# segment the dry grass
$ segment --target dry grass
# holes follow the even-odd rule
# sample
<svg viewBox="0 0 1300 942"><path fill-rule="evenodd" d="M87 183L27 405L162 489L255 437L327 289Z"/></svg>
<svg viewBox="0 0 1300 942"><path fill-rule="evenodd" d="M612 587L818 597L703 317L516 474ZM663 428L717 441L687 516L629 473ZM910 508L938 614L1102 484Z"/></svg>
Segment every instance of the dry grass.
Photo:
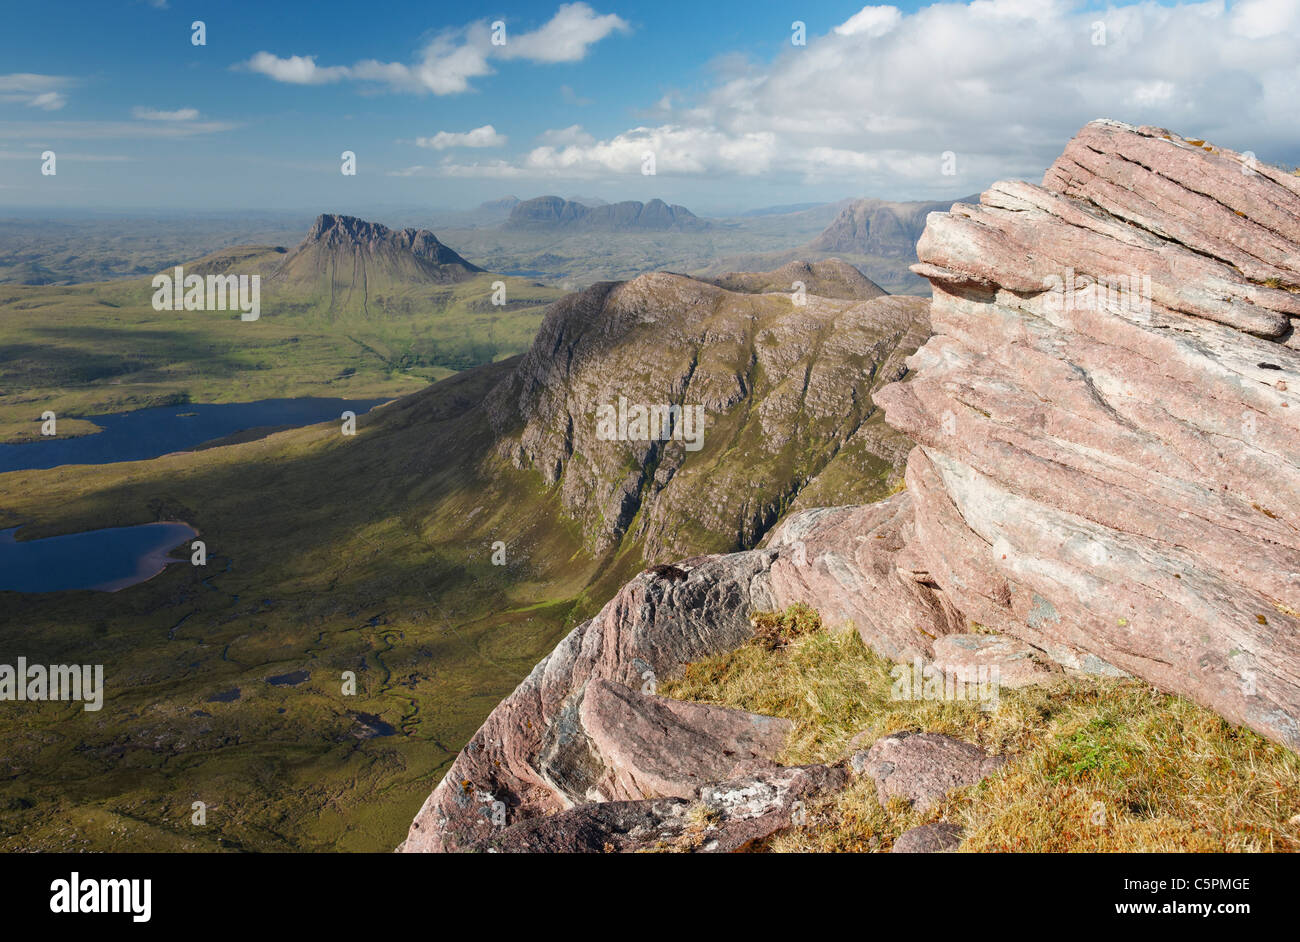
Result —
<svg viewBox="0 0 1300 942"><path fill-rule="evenodd" d="M972 702L892 701L890 663L869 652L856 634L818 631L796 637L775 651L755 644L689 666L681 679L660 686L663 695L740 707L793 720L795 729L781 759L791 764L836 761L892 731L906 729L947 733L1014 758L981 785L953 795L924 815L896 802L882 809L869 782L860 781L835 797L810 805L806 823L775 838L772 851L885 851L906 828L945 816L968 830L962 850L1071 851L1300 851L1300 757L1183 699L1163 694L1138 681L1062 680L1050 687L1002 691L997 710L985 711Z"/></svg>
<svg viewBox="0 0 1300 942"><path fill-rule="evenodd" d="M760 612L752 615L750 621L755 630L752 643L770 652L786 646L797 638L820 631L822 626L819 614L809 606L800 603L789 607L785 612Z"/></svg>

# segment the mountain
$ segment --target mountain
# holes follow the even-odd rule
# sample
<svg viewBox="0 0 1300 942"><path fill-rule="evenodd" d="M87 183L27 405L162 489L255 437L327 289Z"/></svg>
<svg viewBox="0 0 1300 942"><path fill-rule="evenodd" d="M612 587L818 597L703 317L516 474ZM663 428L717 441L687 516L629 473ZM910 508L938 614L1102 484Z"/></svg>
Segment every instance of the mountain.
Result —
<svg viewBox="0 0 1300 942"><path fill-rule="evenodd" d="M923 233L929 213L946 211L954 201L910 202L889 202L876 199L861 199L844 208L823 232L807 245L811 251L894 257L914 258L916 242Z"/></svg>
<svg viewBox="0 0 1300 942"><path fill-rule="evenodd" d="M407 281L446 284L465 280L482 269L470 263L439 241L430 230L409 228L397 230L350 216L334 214L320 214L303 241L282 263L277 277L282 281L314 283L328 277L335 295L356 289L365 292L370 282L386 283Z"/></svg>
<svg viewBox="0 0 1300 942"><path fill-rule="evenodd" d="M60 735L31 741L22 754L29 776L0 780L0 805L19 809L0 817L0 847L65 847L69 814L87 848L375 850L396 845L430 786L491 710L562 637L643 566L690 554L752 548L790 508L873 500L896 488L908 441L885 428L870 393L905 371L904 360L927 336L926 302L916 298L808 298L798 307L787 293L742 293L677 275L660 273L596 286L551 304L527 353L464 371L360 417L353 437L333 422L143 463L64 468L57 475L17 472L0 481L0 529L27 523L33 535L169 519L187 519L208 543L208 567L175 566L125 593L68 596L0 593L0 645L39 663L71 663L90 644L108 676L123 678L104 712L59 716ZM621 399L632 405L701 409L700 442L602 435L599 410ZM195 795L217 795L224 811L201 830L182 826ZM14 738L33 721L29 714L0 711L0 737ZM258 324L284 330L287 346L300 328L284 317ZM341 671L356 672L357 695L339 697ZM268 681L298 671L310 678L290 690ZM381 736L367 717L380 717L392 732Z"/></svg>
<svg viewBox="0 0 1300 942"><path fill-rule="evenodd" d="M532 232L617 232L640 231L694 231L707 228L709 224L681 206L667 204L658 198L645 203L629 201L592 206L555 196L543 196L521 202L514 207L503 228L509 231Z"/></svg>
<svg viewBox="0 0 1300 942"><path fill-rule="evenodd" d="M300 245L289 253L267 282L268 295L280 299L286 309L317 311L332 317L375 317L404 316L432 306L434 296L445 296L445 288L468 281L485 271L442 244L430 230L409 228L399 230L346 215L323 214L318 217Z"/></svg>

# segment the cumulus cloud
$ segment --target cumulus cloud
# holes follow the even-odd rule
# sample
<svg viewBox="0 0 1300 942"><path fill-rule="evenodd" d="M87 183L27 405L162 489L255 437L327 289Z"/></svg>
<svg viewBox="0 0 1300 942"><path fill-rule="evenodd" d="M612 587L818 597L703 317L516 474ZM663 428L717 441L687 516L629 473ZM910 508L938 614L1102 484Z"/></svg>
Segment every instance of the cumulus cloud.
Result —
<svg viewBox="0 0 1300 942"><path fill-rule="evenodd" d="M507 136L499 133L490 124L465 132L455 132L441 131L430 137L420 137L416 139L417 146L437 150L453 148L486 148L503 146L508 140Z"/></svg>
<svg viewBox="0 0 1300 942"><path fill-rule="evenodd" d="M591 46L616 32L628 33L631 27L616 14L600 14L584 2L562 4L551 19L535 31L512 34L507 20L503 43L494 43L492 25L485 20L440 33L425 46L419 60L413 64L364 60L351 65L318 66L313 55L278 56L262 50L237 67L286 83L309 85L349 80L387 85L392 91L449 95L469 91L471 80L494 73L490 59L521 60L544 64L581 61Z"/></svg>
<svg viewBox="0 0 1300 942"><path fill-rule="evenodd" d="M277 81L292 84L319 84L339 80L349 76L349 70L345 67L335 67L323 68L316 65L314 56L292 56L282 58L265 51L258 51L243 65L249 70L266 75Z"/></svg>
<svg viewBox="0 0 1300 942"><path fill-rule="evenodd" d="M615 32L630 33L630 25L616 14L597 14L587 3L578 2L561 5L550 21L537 30L512 37L507 34L507 42L499 48L501 58L512 59L520 58L539 63L577 62L584 58L588 48Z"/></svg>
<svg viewBox="0 0 1300 942"><path fill-rule="evenodd" d="M0 102L18 103L48 111L58 110L65 106L67 98L60 90L73 84L73 79L63 76L28 73L13 73L0 76Z"/></svg>
<svg viewBox="0 0 1300 942"><path fill-rule="evenodd" d="M142 106L137 106L132 109L132 116L138 120L161 121L193 121L199 117L199 110L192 108L183 108L171 111L155 109Z"/></svg>
<svg viewBox="0 0 1300 942"><path fill-rule="evenodd" d="M676 95L660 102L653 122L596 141L547 142L512 161L512 168L539 176L591 177L640 172L642 153L655 152L657 174L727 176L783 175L799 181L839 180L866 194L940 195L980 187L999 177L1037 178L1080 126L1097 116L1168 127L1236 149L1297 158L1294 130L1300 123L1300 74L1294 37L1300 32L1300 0L1212 0L1169 7L1150 0L1097 10L1075 0L975 0L969 3L938 3L907 14L891 6L868 5L802 47L788 47L770 63L729 59L713 84L687 102ZM957 175L943 176L946 152L954 154Z"/></svg>

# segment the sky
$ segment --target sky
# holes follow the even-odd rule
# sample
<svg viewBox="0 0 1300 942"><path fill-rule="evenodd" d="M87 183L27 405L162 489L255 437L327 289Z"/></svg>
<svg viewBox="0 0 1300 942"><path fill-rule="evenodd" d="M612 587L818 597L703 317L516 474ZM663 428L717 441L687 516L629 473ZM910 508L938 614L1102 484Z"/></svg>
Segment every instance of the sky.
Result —
<svg viewBox="0 0 1300 942"><path fill-rule="evenodd" d="M1074 133L1094 117L1157 125L1291 167L1300 162L1300 0L1243 0L1177 4L1010 0L863 6L860 2L739 0L444 3L344 0L91 0L6 4L0 20L0 209L160 211L261 210L357 212L386 207L466 208L511 194L666 200L708 214L853 197L941 199L976 193L998 178L1038 179ZM355 175L343 174L343 151L355 154ZM42 174L47 151L55 153L55 174Z"/></svg>

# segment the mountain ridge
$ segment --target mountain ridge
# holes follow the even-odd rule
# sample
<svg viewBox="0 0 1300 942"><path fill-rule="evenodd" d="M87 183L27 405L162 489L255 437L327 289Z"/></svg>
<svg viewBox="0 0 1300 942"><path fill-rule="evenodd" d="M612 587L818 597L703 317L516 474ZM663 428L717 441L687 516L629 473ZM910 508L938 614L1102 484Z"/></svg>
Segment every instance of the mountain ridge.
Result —
<svg viewBox="0 0 1300 942"><path fill-rule="evenodd" d="M557 196L542 196L516 203L502 228L511 231L694 231L708 228L710 223L701 219L684 206L668 204L657 198L645 203L629 201L590 206Z"/></svg>

